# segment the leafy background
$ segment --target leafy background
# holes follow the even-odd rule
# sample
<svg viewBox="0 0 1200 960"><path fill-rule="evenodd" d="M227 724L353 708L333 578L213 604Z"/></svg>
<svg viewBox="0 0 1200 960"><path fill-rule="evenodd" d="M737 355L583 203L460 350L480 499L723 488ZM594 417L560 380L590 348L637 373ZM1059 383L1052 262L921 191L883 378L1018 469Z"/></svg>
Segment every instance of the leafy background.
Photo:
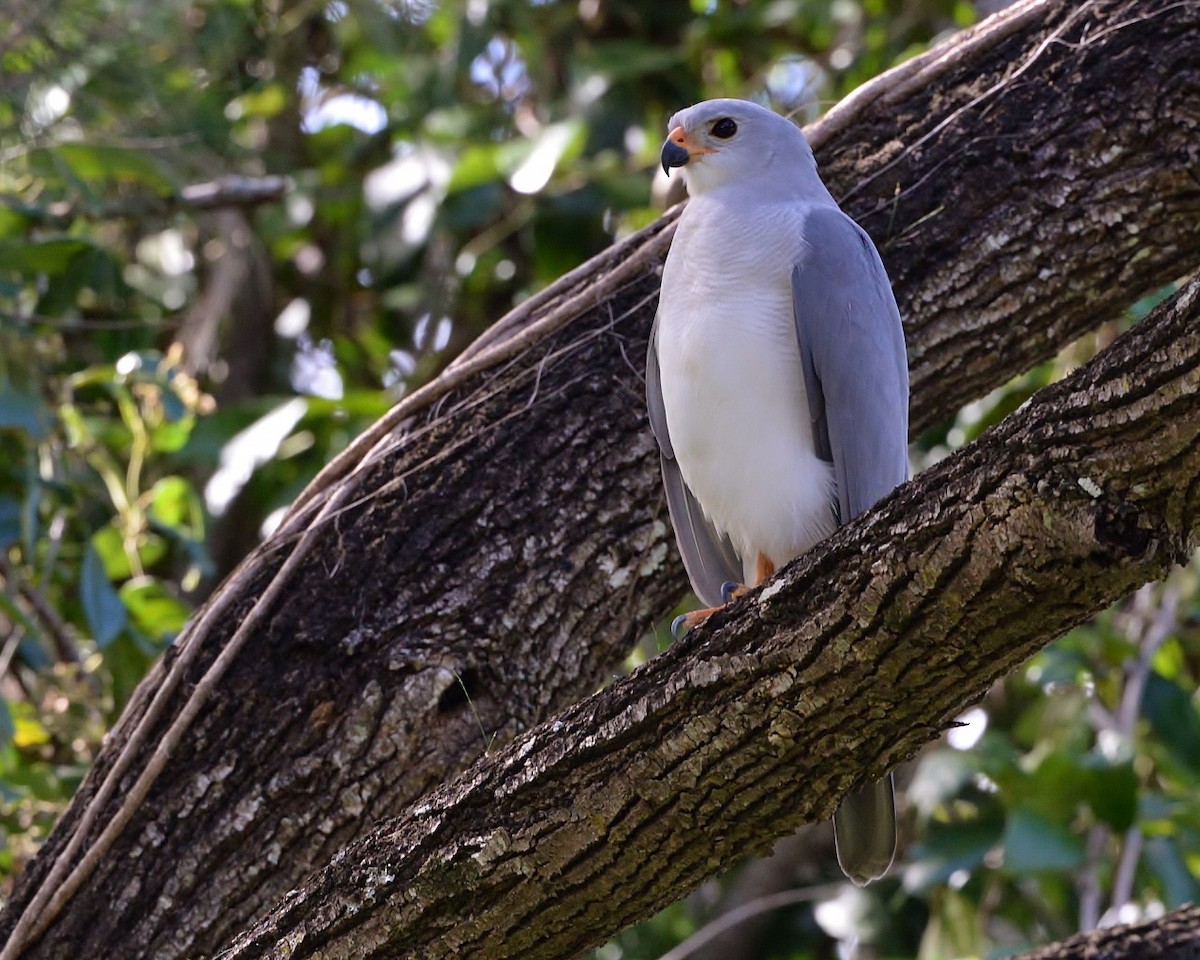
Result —
<svg viewBox="0 0 1200 960"><path fill-rule="evenodd" d="M660 213L666 192L655 162L666 119L674 109L710 96L751 95L807 121L863 81L1001 5L949 0L711 0L655 4L598 0L300 0L12 0L0 33L0 585L0 888L6 889L61 812L135 685L211 589L265 533L313 474L403 393L429 379L510 306ZM1124 602L1041 653L962 719L966 725L900 773L906 799L902 861L888 879L862 892L839 882L827 842L814 857L811 836L783 842L776 858L748 864L595 952L603 960L696 956L764 958L996 956L1100 923L1151 916L1200 896L1200 610L1196 564ZM944 456L1088 356L1150 308L1150 300L934 429L912 451L918 467ZM739 904L755 915L723 940L679 946L721 912ZM200 184L217 184L232 202L208 206Z"/></svg>

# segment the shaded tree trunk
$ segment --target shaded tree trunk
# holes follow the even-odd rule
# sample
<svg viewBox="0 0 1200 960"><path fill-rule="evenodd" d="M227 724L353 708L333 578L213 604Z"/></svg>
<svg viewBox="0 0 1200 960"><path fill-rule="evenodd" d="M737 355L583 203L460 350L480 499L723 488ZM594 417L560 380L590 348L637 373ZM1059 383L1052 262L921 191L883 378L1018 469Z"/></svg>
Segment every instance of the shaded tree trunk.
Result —
<svg viewBox="0 0 1200 960"><path fill-rule="evenodd" d="M622 847L621 818L670 799L658 770L622 784L629 810L599 806L592 840L550 821L535 853L510 847L522 825L494 819L562 771L612 771L567 751L593 734L597 744L640 702L671 713L680 737L658 746L682 751L711 736L709 697L717 690L783 688L793 713L772 713L766 738L749 734L768 714L748 714L703 762L768 773L794 763L798 744L829 750L819 779L772 794L771 832L754 810L729 830L747 849L808 817L824 817L849 786L911 753L984 686L1101 603L1156 575L1194 543L1195 489L1122 513L1121 483L1163 454L1152 441L1124 468L1105 459L1107 434L1062 434L1087 423L1020 420L976 453L957 458L815 552L760 611L746 603L725 629L672 650L635 678L565 714L560 738L544 730L477 767L464 781L429 794L480 755L598 688L641 634L681 599L687 587L669 533L642 403L642 358L674 216L670 214L513 312L442 378L410 397L319 478L278 533L235 572L138 692L72 806L23 877L0 922L5 935L26 915L3 958L73 956L172 957L211 953L378 822L425 798L399 825L369 835L360 853L385 871L372 878L344 856L239 948L248 957L288 930L363 931L394 920L409 944L458 915L465 935L493 945L500 934L451 897L439 922L421 885L406 920L392 898L403 875L465 894L479 877L501 878L488 896L511 896L522 862L543 870L622 870L618 849L595 854L601 836ZM1193 234L1200 209L1200 6L1194 3L1028 1L863 88L810 131L828 183L880 244L905 316L912 372L914 432L928 427L1200 261ZM1000 537L1037 536L1044 520L1053 528L1045 549L1025 571L1010 597L984 576L989 615L1017 620L1019 638L989 618L999 659L985 662L944 639L962 633L956 583L990 558L936 553L961 525ZM565 955L646 911L652 901L597 903L579 890L570 931L539 930L539 956ZM902 571L922 544L938 578L863 602L863 584L886 584L854 557L892 548ZM811 671L825 671L875 710L812 715ZM1097 379L1077 394L1054 392L1043 404L1078 402L1141 423L1155 411L1134 409ZM803 594L818 569L830 580L816 592L845 618L799 637L779 625L814 608ZM724 853L710 860L685 857L643 883L678 893L716 869ZM1070 552L1080 587L1067 607L1029 598ZM881 714L905 682L927 698L925 712ZM351 912L344 881L378 893L377 911ZM702 663L707 643L720 643L740 665ZM305 918L299 905L336 904L341 920ZM629 726L630 737L673 728L661 718ZM1159 437L1183 438L1196 411L1178 400L1182 426ZM387 859L391 841L415 851L401 866ZM470 827L486 839L481 849L453 831ZM897 629L914 634L889 654ZM867 759L855 749L868 739L878 747ZM1074 481L1099 483L1098 501ZM840 638L821 652L814 637ZM863 678L881 670L886 689ZM1059 459L1030 463L1031 450Z"/></svg>

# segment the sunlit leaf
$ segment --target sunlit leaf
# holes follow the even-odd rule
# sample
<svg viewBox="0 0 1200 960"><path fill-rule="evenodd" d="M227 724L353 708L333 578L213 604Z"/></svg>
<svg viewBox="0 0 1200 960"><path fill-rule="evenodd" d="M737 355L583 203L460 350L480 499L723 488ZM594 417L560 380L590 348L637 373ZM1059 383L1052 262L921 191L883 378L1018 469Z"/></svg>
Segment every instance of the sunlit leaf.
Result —
<svg viewBox="0 0 1200 960"><path fill-rule="evenodd" d="M277 83L271 83L258 90L247 93L238 98L236 102L242 116L253 116L269 118L277 115L287 107L287 95L282 85Z"/></svg>
<svg viewBox="0 0 1200 960"><path fill-rule="evenodd" d="M190 519L194 504L195 495L189 483L181 477L173 476L160 479L151 490L151 495L149 513L155 520L167 526L176 527L183 525Z"/></svg>
<svg viewBox="0 0 1200 960"><path fill-rule="evenodd" d="M60 144L50 149L60 157L75 176L84 181L110 181L136 183L164 194L172 191L175 185L163 168L152 155L141 150L119 146L90 144L73 142Z"/></svg>
<svg viewBox="0 0 1200 960"><path fill-rule="evenodd" d="M450 194L499 179L501 175L497 147L490 145L478 145L469 147L461 152L453 169L447 189Z"/></svg>
<svg viewBox="0 0 1200 960"><path fill-rule="evenodd" d="M50 742L51 738L49 733L35 715L30 710L19 710L13 718L13 727L12 738L14 745L20 748L25 748L42 745Z"/></svg>
<svg viewBox="0 0 1200 960"><path fill-rule="evenodd" d="M106 577L111 581L121 581L132 575L132 565L124 547L124 540L115 523L110 523L94 533L91 540L91 549L95 551L102 562Z"/></svg>
<svg viewBox="0 0 1200 960"><path fill-rule="evenodd" d="M176 634L180 631L190 612L189 608L167 590L161 582L146 577L128 582L121 587L119 595L137 626L155 638L164 638Z"/></svg>

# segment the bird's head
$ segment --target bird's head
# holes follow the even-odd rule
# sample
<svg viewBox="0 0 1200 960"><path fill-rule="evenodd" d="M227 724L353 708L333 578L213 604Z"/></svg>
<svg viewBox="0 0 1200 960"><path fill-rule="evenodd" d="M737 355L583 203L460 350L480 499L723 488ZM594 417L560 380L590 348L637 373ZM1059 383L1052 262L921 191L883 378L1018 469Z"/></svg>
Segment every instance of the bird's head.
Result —
<svg viewBox="0 0 1200 960"><path fill-rule="evenodd" d="M697 195L724 184L741 180L763 182L765 178L799 184L816 174L815 161L803 133L794 123L768 109L748 101L733 99L716 99L699 103L674 114L668 124L669 132L661 151L662 167L669 174L672 168L681 168L690 194Z"/></svg>

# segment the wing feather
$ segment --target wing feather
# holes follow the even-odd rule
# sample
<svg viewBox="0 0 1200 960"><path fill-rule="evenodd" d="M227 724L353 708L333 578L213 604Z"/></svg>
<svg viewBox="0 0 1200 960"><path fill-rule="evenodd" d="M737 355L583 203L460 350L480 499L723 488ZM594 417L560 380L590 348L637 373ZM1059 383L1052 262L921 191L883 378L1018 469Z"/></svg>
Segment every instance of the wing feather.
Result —
<svg viewBox="0 0 1200 960"><path fill-rule="evenodd" d="M908 387L907 360L899 312L884 267L872 242L862 229L836 207L822 206L807 210L802 230L806 246L792 269L793 308L817 453L833 465L837 489L839 523L849 522L907 479Z"/></svg>
<svg viewBox="0 0 1200 960"><path fill-rule="evenodd" d="M833 465L838 496L837 511L841 524L853 519L907 479L908 383L907 361L900 317L886 272L870 237L838 208L825 206L807 210L802 228L805 247L792 271L793 309L816 451ZM845 873L860 886L884 874L892 861L896 845L895 801L891 775L882 780L864 785L846 797L834 817L837 856Z"/></svg>

